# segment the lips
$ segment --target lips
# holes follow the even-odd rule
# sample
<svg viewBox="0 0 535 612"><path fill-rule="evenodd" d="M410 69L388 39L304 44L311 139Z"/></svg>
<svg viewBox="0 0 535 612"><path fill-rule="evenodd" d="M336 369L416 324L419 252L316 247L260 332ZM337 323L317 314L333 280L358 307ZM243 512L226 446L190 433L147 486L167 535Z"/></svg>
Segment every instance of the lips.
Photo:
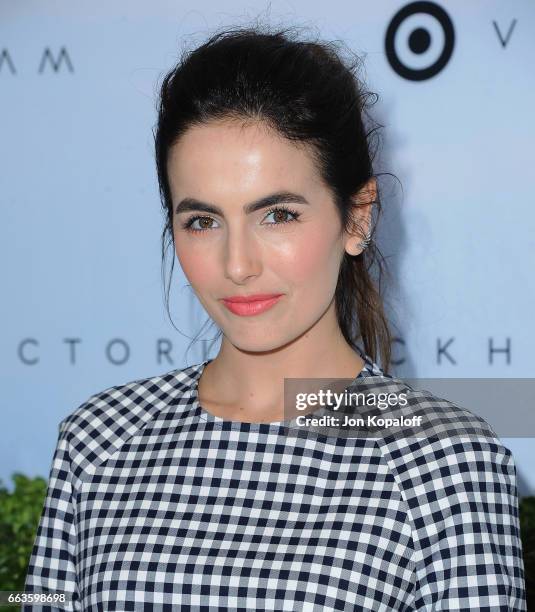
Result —
<svg viewBox="0 0 535 612"><path fill-rule="evenodd" d="M283 294L254 294L247 296L232 296L228 298L224 298L224 301L235 303L246 303L256 301L265 301L279 296Z"/></svg>
<svg viewBox="0 0 535 612"><path fill-rule="evenodd" d="M233 313L240 316L251 316L259 314L267 310L276 304L282 296L282 294L255 294L257 295L245 296L233 296L222 300L223 304Z"/></svg>

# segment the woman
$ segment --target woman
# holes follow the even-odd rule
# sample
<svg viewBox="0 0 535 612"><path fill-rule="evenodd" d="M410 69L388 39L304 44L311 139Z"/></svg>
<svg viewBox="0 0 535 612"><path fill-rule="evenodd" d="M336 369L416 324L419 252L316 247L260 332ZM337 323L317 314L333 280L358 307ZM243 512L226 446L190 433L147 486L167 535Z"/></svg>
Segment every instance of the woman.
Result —
<svg viewBox="0 0 535 612"><path fill-rule="evenodd" d="M414 390L388 374L391 340L379 293L370 275L371 264L380 262L375 245L373 214L381 206L365 120L367 94L351 69L330 45L299 41L287 30L271 34L252 29L221 32L184 58L163 80L155 140L157 169L166 222L164 234L172 240L180 265L201 303L223 334L218 356L195 365L113 387L94 395L62 421L46 501L28 571L26 591L61 590L73 599L64 609L100 610L175 609L324 610L526 610L515 467L512 456L482 419L426 392ZM284 378L322 379L347 377L357 389L370 382L377 387L408 391L410 412L450 424L449 434L411 438L389 434L345 436L328 431L291 436L287 426L298 413L285 410ZM455 423L477 434L460 439Z"/></svg>

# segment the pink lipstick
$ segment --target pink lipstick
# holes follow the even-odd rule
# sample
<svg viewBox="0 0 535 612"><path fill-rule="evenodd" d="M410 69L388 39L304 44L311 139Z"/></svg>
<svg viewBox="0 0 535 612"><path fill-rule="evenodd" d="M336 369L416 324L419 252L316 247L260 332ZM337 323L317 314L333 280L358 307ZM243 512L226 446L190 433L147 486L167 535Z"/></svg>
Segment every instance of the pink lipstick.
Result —
<svg viewBox="0 0 535 612"><path fill-rule="evenodd" d="M230 296L232 297L222 299L223 304L233 313L240 316L251 316L259 314L267 310L277 303L277 302L283 294L254 294L256 295L244 296Z"/></svg>

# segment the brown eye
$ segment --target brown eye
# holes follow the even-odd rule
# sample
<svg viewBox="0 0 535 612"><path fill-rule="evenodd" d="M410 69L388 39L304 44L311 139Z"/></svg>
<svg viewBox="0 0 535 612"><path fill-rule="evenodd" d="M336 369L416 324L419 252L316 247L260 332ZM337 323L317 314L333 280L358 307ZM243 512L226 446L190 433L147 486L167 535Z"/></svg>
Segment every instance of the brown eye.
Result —
<svg viewBox="0 0 535 612"><path fill-rule="evenodd" d="M293 222L297 220L300 215L297 211L292 210L283 206L278 206L269 210L267 214L266 218L273 214L275 223L267 223L267 225L274 226L280 225ZM291 215L291 219L287 217Z"/></svg>
<svg viewBox="0 0 535 612"><path fill-rule="evenodd" d="M210 227L209 223L214 220L208 217L201 217L199 220L200 226L204 229L209 229Z"/></svg>
<svg viewBox="0 0 535 612"><path fill-rule="evenodd" d="M184 223L182 227L187 231L194 233L201 233L207 230L213 229L213 227L209 224L215 220L211 217L205 216L194 216ZM201 227L195 227L192 225L198 221Z"/></svg>

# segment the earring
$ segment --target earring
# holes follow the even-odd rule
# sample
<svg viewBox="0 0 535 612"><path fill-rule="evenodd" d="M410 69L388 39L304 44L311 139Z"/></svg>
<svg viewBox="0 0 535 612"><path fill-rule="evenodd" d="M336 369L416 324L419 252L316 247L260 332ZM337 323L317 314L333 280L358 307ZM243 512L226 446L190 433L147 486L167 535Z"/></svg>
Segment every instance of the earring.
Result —
<svg viewBox="0 0 535 612"><path fill-rule="evenodd" d="M367 248L369 246L371 239L371 234L372 233L368 232L363 240L357 244L357 247L363 249L363 250Z"/></svg>
<svg viewBox="0 0 535 612"><path fill-rule="evenodd" d="M357 248L364 250L370 245L371 239L371 230L368 230L363 240L357 243ZM375 201L371 203L373 205L378 203L379 202Z"/></svg>

